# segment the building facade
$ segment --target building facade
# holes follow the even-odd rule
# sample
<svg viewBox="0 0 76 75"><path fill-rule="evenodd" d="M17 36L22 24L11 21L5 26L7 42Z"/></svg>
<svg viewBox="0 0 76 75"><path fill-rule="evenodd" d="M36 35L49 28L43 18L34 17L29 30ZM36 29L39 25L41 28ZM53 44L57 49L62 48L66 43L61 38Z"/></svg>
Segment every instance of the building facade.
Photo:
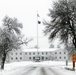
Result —
<svg viewBox="0 0 76 75"><path fill-rule="evenodd" d="M7 55L7 60L5 61L10 62L14 62L19 61L17 62L22 61L44 61L51 60L62 61L66 61L68 59L68 55L67 51L62 49L63 50L59 49L56 50L52 51L51 50L51 49L47 50L43 50L37 51L39 52L32 50L34 51L29 50L31 51L26 50L28 51L15 50L10 52L8 56Z"/></svg>

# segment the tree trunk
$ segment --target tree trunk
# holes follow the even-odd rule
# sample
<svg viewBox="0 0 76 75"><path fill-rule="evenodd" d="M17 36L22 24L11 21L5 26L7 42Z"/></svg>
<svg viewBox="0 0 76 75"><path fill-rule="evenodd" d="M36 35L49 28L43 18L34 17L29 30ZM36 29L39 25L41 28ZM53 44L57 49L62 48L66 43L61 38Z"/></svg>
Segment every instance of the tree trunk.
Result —
<svg viewBox="0 0 76 75"><path fill-rule="evenodd" d="M4 54L2 59L1 68L2 69L4 69L4 66L6 58L6 54Z"/></svg>

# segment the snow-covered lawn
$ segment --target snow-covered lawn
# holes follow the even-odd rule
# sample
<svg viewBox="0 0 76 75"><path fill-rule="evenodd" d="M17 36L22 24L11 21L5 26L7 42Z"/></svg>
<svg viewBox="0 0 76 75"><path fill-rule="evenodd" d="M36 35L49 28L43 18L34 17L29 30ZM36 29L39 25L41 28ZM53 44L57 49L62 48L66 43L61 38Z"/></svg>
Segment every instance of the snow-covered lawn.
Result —
<svg viewBox="0 0 76 75"><path fill-rule="evenodd" d="M66 65L66 62L58 61L51 61L37 62L28 61L30 62L27 61L23 61L25 62L15 62L7 64L5 64L5 69L1 71L0 69L0 75L51 75L49 74L54 75L76 75L76 70L74 71L66 70L65 67L70 68L72 68L72 64L73 63L69 62L67 67Z"/></svg>

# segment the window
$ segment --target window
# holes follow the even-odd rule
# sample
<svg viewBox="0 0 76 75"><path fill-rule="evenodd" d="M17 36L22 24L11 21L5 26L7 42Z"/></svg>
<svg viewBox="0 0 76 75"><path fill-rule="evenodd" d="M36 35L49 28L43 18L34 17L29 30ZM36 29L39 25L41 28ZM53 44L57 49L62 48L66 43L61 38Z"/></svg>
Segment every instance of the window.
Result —
<svg viewBox="0 0 76 75"><path fill-rule="evenodd" d="M44 54L43 51L42 54Z"/></svg>
<svg viewBox="0 0 76 75"><path fill-rule="evenodd" d="M62 58L60 57L59 57L60 59Z"/></svg>
<svg viewBox="0 0 76 75"><path fill-rule="evenodd" d="M32 54L35 55L35 53Z"/></svg>
<svg viewBox="0 0 76 75"><path fill-rule="evenodd" d="M31 53L28 54L31 55Z"/></svg>
<svg viewBox="0 0 76 75"><path fill-rule="evenodd" d="M17 56L17 53L16 54Z"/></svg>
<svg viewBox="0 0 76 75"><path fill-rule="evenodd" d="M57 57L54 58L57 59Z"/></svg>
<svg viewBox="0 0 76 75"><path fill-rule="evenodd" d="M44 60L44 57L42 57L42 60Z"/></svg>
<svg viewBox="0 0 76 75"><path fill-rule="evenodd" d="M63 53L66 54L66 52Z"/></svg>
<svg viewBox="0 0 76 75"><path fill-rule="evenodd" d="M57 52L54 53L57 54Z"/></svg>
<svg viewBox="0 0 76 75"><path fill-rule="evenodd" d="M22 53L19 54L22 55Z"/></svg>
<svg viewBox="0 0 76 75"><path fill-rule="evenodd" d="M16 61L18 59L16 56Z"/></svg>
<svg viewBox="0 0 76 75"><path fill-rule="evenodd" d="M27 53L24 54L27 55Z"/></svg>
<svg viewBox="0 0 76 75"><path fill-rule="evenodd" d="M28 58L31 59L31 57Z"/></svg>
<svg viewBox="0 0 76 75"><path fill-rule="evenodd" d="M47 55L47 52L46 53Z"/></svg>
<svg viewBox="0 0 76 75"><path fill-rule="evenodd" d="M39 52L38 53L39 55Z"/></svg>
<svg viewBox="0 0 76 75"><path fill-rule="evenodd" d="M48 57L45 58L48 59Z"/></svg>
<svg viewBox="0 0 76 75"><path fill-rule="evenodd" d="M13 57L11 57L11 60L13 60Z"/></svg>
<svg viewBox="0 0 76 75"><path fill-rule="evenodd" d="M22 57L19 58L22 59Z"/></svg>
<svg viewBox="0 0 76 75"><path fill-rule="evenodd" d="M33 60L35 60L35 57L33 57Z"/></svg>
<svg viewBox="0 0 76 75"><path fill-rule="evenodd" d="M63 58L66 59L66 57Z"/></svg>
<svg viewBox="0 0 76 75"><path fill-rule="evenodd" d="M58 53L61 54L61 52Z"/></svg>

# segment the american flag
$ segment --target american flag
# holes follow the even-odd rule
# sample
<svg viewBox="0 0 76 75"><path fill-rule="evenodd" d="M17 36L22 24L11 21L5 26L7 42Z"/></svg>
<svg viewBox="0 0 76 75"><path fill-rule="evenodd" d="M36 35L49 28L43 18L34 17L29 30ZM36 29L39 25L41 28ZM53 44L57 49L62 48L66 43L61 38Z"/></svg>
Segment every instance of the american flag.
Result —
<svg viewBox="0 0 76 75"><path fill-rule="evenodd" d="M40 17L38 13L37 12L37 17Z"/></svg>
<svg viewBox="0 0 76 75"><path fill-rule="evenodd" d="M38 13L37 14L38 20L38 24L41 24L41 21L39 19L40 17Z"/></svg>

